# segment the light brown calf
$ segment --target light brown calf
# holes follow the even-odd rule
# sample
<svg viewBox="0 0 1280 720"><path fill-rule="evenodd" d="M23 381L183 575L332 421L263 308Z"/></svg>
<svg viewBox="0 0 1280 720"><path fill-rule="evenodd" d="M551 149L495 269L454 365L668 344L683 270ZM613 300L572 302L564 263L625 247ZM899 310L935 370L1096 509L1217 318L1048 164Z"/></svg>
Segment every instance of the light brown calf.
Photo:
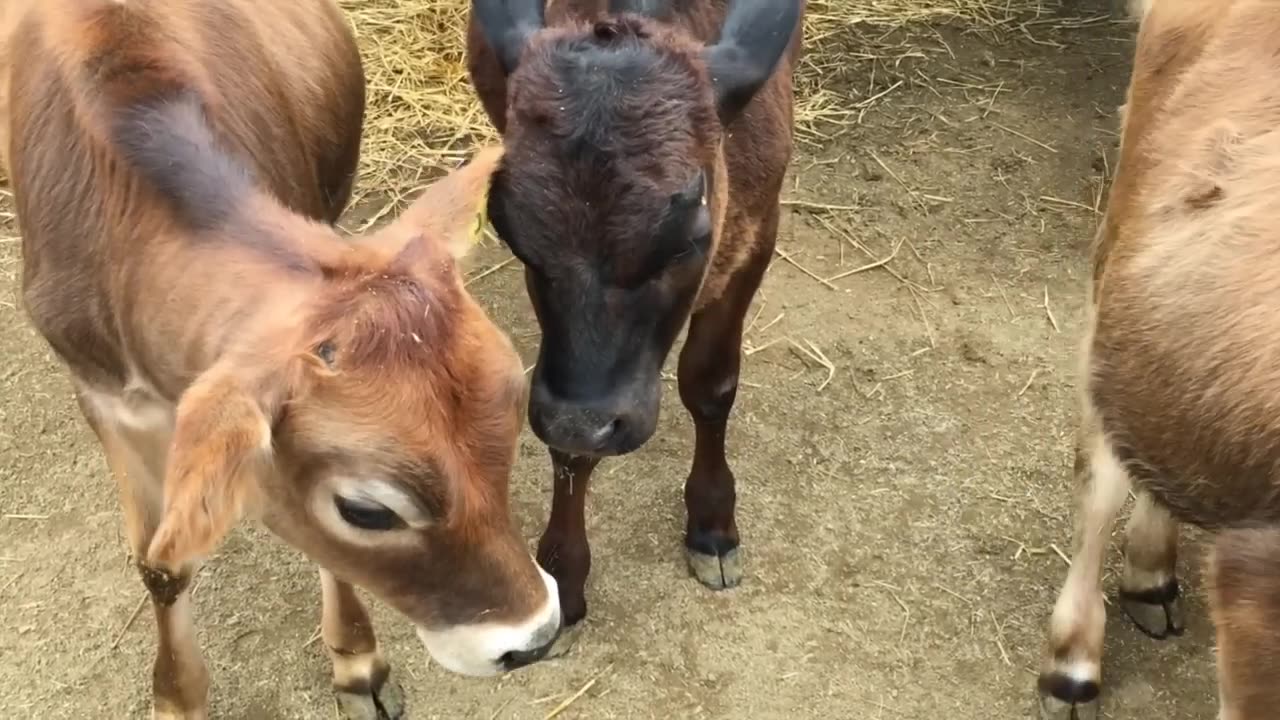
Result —
<svg viewBox="0 0 1280 720"><path fill-rule="evenodd" d="M1219 535L1206 564L1211 610L1217 638L1217 657L1220 704L1219 720L1272 720L1280 707L1280 652L1280 527L1224 531Z"/></svg>
<svg viewBox="0 0 1280 720"><path fill-rule="evenodd" d="M1051 618L1048 648L1039 682L1044 716L1054 718L1097 717L1105 614L1100 578L1114 521L1131 488L1138 500L1126 527L1119 605L1143 631L1159 639L1182 633L1176 565L1179 522L1215 529L1280 522L1280 4L1272 0L1155 0L1141 23L1121 142L1121 156L1106 215L1094 246L1089 316L1082 349L1082 413L1076 463L1080 492L1074 558Z"/></svg>
<svg viewBox="0 0 1280 720"><path fill-rule="evenodd" d="M155 610L159 644L153 682L156 717L204 718L209 680L195 638L187 587L195 570L242 515L253 515L322 566L323 638L333 660L335 687L349 717L398 717L401 703L353 585L363 586L409 617L434 658L452 671L484 675L538 660L559 632L560 614L554 581L539 570L509 517L508 479L526 400L521 367L511 344L465 291L455 260L467 247L501 151L489 150L427 190L398 220L365 238L344 239L331 227L349 198L358 155L365 92L360 59L344 19L331 0L27 0L6 4L2 129L23 236L25 308L69 371L83 414L98 436L120 489L128 538Z"/></svg>

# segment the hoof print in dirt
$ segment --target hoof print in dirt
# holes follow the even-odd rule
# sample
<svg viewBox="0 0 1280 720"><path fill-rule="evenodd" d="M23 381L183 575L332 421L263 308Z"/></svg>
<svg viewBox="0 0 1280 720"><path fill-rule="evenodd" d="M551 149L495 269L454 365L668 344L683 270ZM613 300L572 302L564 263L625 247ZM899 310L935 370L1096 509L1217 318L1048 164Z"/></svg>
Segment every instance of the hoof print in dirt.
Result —
<svg viewBox="0 0 1280 720"><path fill-rule="evenodd" d="M1101 719L1099 696L1099 686L1097 682L1090 680L1083 681L1058 672L1041 675L1038 682L1038 695L1039 717L1043 720L1097 720Z"/></svg>
<svg viewBox="0 0 1280 720"><path fill-rule="evenodd" d="M405 706L403 690L398 682L388 677L377 690L351 691L335 689L335 694L340 716L344 720L399 720L405 716Z"/></svg>
<svg viewBox="0 0 1280 720"><path fill-rule="evenodd" d="M734 548L721 555L710 554L691 549L686 550L689 567L696 578L704 585L714 590L730 589L739 585L743 575L739 548Z"/></svg>
<svg viewBox="0 0 1280 720"><path fill-rule="evenodd" d="M1122 590L1119 594L1121 608L1133 623L1145 634L1157 640L1161 640L1182 635L1185 627L1185 623L1178 584L1176 579L1161 587L1145 591L1135 592Z"/></svg>

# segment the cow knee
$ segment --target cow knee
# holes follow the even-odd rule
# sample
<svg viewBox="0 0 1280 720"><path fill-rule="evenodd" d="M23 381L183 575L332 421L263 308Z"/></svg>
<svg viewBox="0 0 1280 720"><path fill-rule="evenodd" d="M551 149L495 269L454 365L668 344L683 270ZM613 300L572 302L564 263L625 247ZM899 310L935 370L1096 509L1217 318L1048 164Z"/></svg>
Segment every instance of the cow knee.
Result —
<svg viewBox="0 0 1280 720"><path fill-rule="evenodd" d="M709 382L692 382L686 381L681 383L681 400L695 421L701 423L721 423L726 422L734 404L738 387L738 373L734 372Z"/></svg>

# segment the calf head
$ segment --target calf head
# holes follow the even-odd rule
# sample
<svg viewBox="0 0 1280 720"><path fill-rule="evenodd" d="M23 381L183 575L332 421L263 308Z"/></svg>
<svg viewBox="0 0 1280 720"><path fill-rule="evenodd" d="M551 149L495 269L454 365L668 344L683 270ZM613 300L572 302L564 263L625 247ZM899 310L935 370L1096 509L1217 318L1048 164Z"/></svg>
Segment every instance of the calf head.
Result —
<svg viewBox="0 0 1280 720"><path fill-rule="evenodd" d="M542 0L475 0L474 15L509 78L504 160L493 181L488 207L495 229L525 266L527 290L543 334L529 398L531 427L542 441L565 452L594 456L622 454L642 446L654 432L658 417L661 367L692 308L718 241L718 228L708 204L717 169L722 135L772 73L795 32L800 6L793 0L740 0L731 8L717 43L706 47L683 28L634 13L613 14L592 23L543 28ZM647 12L660 12L654 3L645 3Z"/></svg>
<svg viewBox="0 0 1280 720"><path fill-rule="evenodd" d="M500 151L489 151L432 186L401 218L369 237L344 240L329 228L295 217L262 198L215 216L226 219L204 233L249 236L277 266L285 253L290 274L272 294L273 306L249 312L226 352L190 385L180 399L166 470L163 514L145 561L153 567L176 570L213 549L245 509L257 513L274 532L342 579L366 588L411 618L431 654L446 668L475 676L536 661L555 638L561 623L555 582L537 567L509 515L508 482L526 399L522 367L512 346L465 290L455 259L469 246ZM173 153L165 156L200 166L200 158ZM192 187L192 178L177 177L168 187ZM205 163L203 178L219 171Z"/></svg>

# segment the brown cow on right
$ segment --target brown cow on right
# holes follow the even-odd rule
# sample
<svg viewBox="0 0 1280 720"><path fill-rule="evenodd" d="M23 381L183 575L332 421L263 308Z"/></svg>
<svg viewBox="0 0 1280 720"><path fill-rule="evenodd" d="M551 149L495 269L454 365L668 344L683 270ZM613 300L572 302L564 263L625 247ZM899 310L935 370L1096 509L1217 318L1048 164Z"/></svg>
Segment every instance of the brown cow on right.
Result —
<svg viewBox="0 0 1280 720"><path fill-rule="evenodd" d="M1229 530L1220 534L1210 555L1206 573L1210 594L1211 611L1217 635L1217 657L1220 704L1219 720L1272 720L1280 707L1280 683L1275 682L1280 673L1280 527Z"/></svg>
<svg viewBox="0 0 1280 720"><path fill-rule="evenodd" d="M1214 530L1278 523L1280 513L1280 4L1273 0L1155 0L1141 22L1122 135L1121 156L1105 219L1095 242L1088 320L1082 350L1082 413L1076 463L1080 494L1074 559L1052 614L1048 649L1039 679L1042 715L1056 719L1098 717L1105 613L1100 577L1113 523L1131 488L1138 501L1126 528L1119 605L1144 632L1161 639L1182 632L1175 567L1179 522Z"/></svg>

